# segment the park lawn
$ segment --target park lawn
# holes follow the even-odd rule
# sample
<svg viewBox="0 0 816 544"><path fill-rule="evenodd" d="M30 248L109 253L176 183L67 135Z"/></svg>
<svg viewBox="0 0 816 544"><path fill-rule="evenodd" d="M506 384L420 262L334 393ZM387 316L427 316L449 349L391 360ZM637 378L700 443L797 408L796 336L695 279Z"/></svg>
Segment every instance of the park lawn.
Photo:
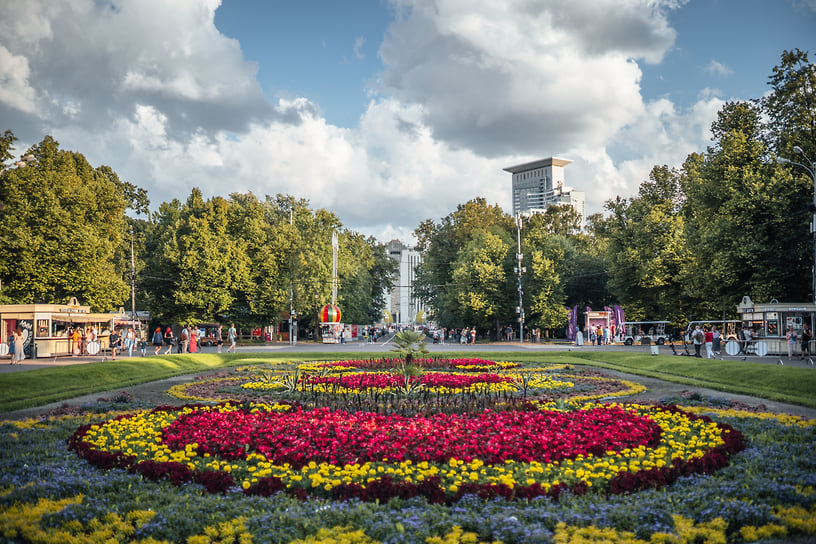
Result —
<svg viewBox="0 0 816 544"><path fill-rule="evenodd" d="M816 408L816 369L809 367L784 366L747 361L722 360L664 355L654 356L629 352L613 351L606 352L596 351L577 354L571 353L574 357L586 360L590 365L692 386L703 387L724 392L748 395L774 401Z"/></svg>
<svg viewBox="0 0 816 544"><path fill-rule="evenodd" d="M497 361L512 361L533 364L563 364L586 365L721 391L748 395L770 400L816 408L816 369L738 361L724 361L617 351L602 351L582 352L571 350L560 352L467 352L466 357L477 357ZM283 354L250 353L226 354L203 354L156 356L31 370L0 375L0 413L36 407L85 395L118 389L187 374L194 374L223 367L265 363L281 363L310 360L330 360L379 356L374 354L325 353L290 353ZM463 352L434 352L435 357L462 358Z"/></svg>

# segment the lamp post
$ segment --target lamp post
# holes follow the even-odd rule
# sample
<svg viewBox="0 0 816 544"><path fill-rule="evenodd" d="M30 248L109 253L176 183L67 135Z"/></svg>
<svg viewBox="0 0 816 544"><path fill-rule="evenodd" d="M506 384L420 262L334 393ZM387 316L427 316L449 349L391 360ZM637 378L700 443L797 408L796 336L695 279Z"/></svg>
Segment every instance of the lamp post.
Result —
<svg viewBox="0 0 816 544"><path fill-rule="evenodd" d="M517 212L515 219L517 230L517 265L516 269L518 284L518 303L517 312L519 316L519 341L523 343L524 337L524 320L523 295L523 290L522 277L525 269L522 265L523 255L521 251L521 246L520 237L522 226L522 217L520 212Z"/></svg>
<svg viewBox="0 0 816 544"><path fill-rule="evenodd" d="M798 154L802 155L803 159L808 164L805 164L780 157L777 158L777 162L781 164L790 164L800 166L810 174L813 181L813 198L811 207L813 214L810 227L811 232L813 236L813 256L812 279L812 301L816 303L816 166L805 154L800 146L794 146L793 151Z"/></svg>
<svg viewBox="0 0 816 544"><path fill-rule="evenodd" d="M136 322L135 295L135 268L134 245L134 235L133 226L130 224L129 229L131 240L131 288L132 316L131 320Z"/></svg>

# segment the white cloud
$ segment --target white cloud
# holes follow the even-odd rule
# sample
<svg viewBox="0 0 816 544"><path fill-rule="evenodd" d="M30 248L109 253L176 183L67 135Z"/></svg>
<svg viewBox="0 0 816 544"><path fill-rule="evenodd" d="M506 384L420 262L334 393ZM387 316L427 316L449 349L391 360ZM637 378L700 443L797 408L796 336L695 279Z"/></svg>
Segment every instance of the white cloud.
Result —
<svg viewBox="0 0 816 544"><path fill-rule="evenodd" d="M355 58L361 59L364 58L364 53L363 55L362 49L366 41L365 37L361 36L355 39L354 45L353 49Z"/></svg>
<svg viewBox="0 0 816 544"><path fill-rule="evenodd" d="M35 91L29 84L30 71L27 59L23 56L13 54L0 44L0 66L2 70L0 80L0 103L6 104L11 108L32 114L36 109L35 100Z"/></svg>
<svg viewBox="0 0 816 544"><path fill-rule="evenodd" d="M721 77L725 77L733 74L733 70L724 64L712 59L705 69L710 74Z"/></svg>
<svg viewBox="0 0 816 544"><path fill-rule="evenodd" d="M438 220L477 195L510 209L510 176L501 168L551 154L576 160L567 170L567 183L586 191L590 213L615 194L633 195L653 164L680 164L688 152L697 149L715 112L716 99L704 96L692 110L679 112L669 100L642 101L638 62L658 62L675 41L665 13L685 3L679 0L509 0L504 2L452 0L394 0L399 14L378 51L386 69L357 128L330 126L307 96L268 101L256 79L257 65L245 60L239 43L222 35L213 24L217 0L113 0L107 4L89 0L29 0L20 14L6 8L0 31L0 116L15 123L8 127L31 144L50 133L66 148L82 152L94 164L109 164L125 179L147 189L153 204L187 196L194 186L209 196L249 191L259 196L289 193L335 212L347 227L382 238L405 237L424 219ZM365 40L357 38L355 54L360 52ZM16 79L6 77L17 64Z"/></svg>

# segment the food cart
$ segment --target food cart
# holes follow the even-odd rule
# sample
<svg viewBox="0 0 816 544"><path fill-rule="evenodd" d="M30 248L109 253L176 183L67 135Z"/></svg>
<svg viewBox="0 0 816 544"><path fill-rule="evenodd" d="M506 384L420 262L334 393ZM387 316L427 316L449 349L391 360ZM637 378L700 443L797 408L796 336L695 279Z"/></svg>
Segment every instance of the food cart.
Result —
<svg viewBox="0 0 816 544"><path fill-rule="evenodd" d="M79 354L94 355L108 349L108 340L111 328L131 325L137 326L142 323L141 318L148 319L143 312L135 320L122 309L116 312L101 313L91 312L90 307L80 304L75 296L66 304L16 304L0 305L0 341L7 345L13 330L19 326L23 332L26 358L51 357ZM77 328L84 332L89 328L93 328L96 334L96 341L86 345L84 333L81 343L74 343L69 335Z"/></svg>

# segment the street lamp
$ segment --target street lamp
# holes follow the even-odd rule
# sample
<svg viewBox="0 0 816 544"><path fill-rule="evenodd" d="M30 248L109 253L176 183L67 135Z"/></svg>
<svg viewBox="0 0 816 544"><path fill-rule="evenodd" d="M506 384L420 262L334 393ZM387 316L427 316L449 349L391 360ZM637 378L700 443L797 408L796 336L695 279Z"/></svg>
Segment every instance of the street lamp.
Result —
<svg viewBox="0 0 816 544"><path fill-rule="evenodd" d="M806 170L811 176L813 180L813 191L812 212L813 214L810 229L813 236L813 256L812 279L812 300L816 303L816 166L805 154L800 146L794 146L793 151L798 154L802 155L803 159L807 164L792 161L781 156L776 159L779 164L790 164L799 166Z"/></svg>
<svg viewBox="0 0 816 544"><path fill-rule="evenodd" d="M519 315L519 341L523 343L524 337L524 319L523 296L523 273L527 270L522 265L523 255L521 251L521 242L522 216L520 212L517 212L515 219L515 223L517 228L517 268L516 268L518 284L518 303L517 312Z"/></svg>
<svg viewBox="0 0 816 544"><path fill-rule="evenodd" d="M129 225L129 230L131 241L131 291L132 313L131 321L136 321L135 296L135 268L134 245L134 233L133 226Z"/></svg>

